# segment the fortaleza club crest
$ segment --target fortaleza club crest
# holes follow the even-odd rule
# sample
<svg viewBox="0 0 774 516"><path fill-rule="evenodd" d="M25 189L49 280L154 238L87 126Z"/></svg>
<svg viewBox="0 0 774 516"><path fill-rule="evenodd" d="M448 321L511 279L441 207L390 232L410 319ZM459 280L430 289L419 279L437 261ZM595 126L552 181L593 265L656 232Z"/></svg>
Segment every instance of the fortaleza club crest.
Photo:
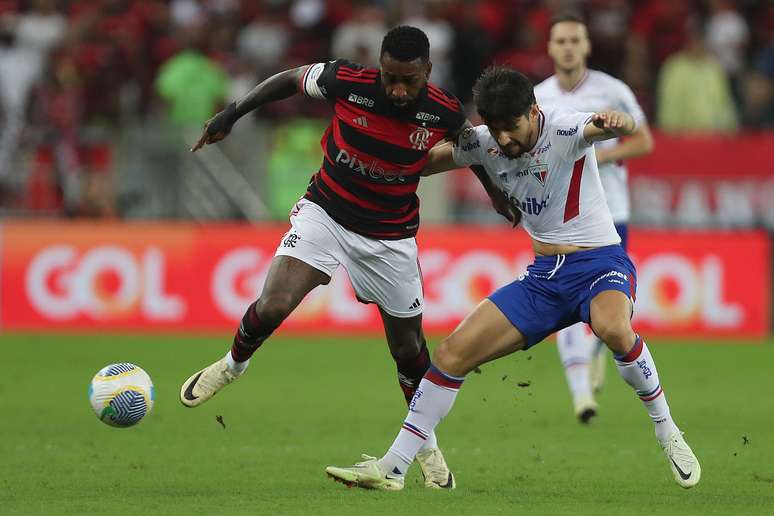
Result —
<svg viewBox="0 0 774 516"><path fill-rule="evenodd" d="M546 164L538 164L540 165L535 165L528 168L529 173L539 182L542 187L545 187L545 182L548 174L548 170Z"/></svg>
<svg viewBox="0 0 774 516"><path fill-rule="evenodd" d="M411 144L413 149L418 150L426 150L428 147L429 140L432 134L429 130L423 127L417 127L409 136L409 140Z"/></svg>

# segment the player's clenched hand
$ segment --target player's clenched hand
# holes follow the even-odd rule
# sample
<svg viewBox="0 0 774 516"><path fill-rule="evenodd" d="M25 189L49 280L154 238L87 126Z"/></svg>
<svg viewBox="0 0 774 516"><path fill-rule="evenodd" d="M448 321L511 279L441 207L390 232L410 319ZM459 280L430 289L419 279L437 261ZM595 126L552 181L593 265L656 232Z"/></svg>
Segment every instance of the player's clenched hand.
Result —
<svg viewBox="0 0 774 516"><path fill-rule="evenodd" d="M510 222L512 223L512 227L516 227L521 220L521 211L511 203L508 197L502 192L502 191L498 190L494 192L488 192L494 208L496 212L506 218Z"/></svg>
<svg viewBox="0 0 774 516"><path fill-rule="evenodd" d="M236 111L236 103L232 102L222 111L218 113L205 123L202 135L196 143L190 150L194 152L206 145L217 142L225 138L230 132L234 124L238 118Z"/></svg>

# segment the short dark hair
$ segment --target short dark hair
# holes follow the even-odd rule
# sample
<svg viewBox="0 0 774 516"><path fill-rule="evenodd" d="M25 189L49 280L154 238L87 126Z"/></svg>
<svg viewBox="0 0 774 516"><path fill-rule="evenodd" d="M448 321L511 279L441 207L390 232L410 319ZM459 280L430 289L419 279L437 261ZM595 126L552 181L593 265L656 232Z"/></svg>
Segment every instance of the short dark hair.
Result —
<svg viewBox="0 0 774 516"><path fill-rule="evenodd" d="M501 65L493 65L488 67L478 79L473 88L473 97L479 114L487 124L508 125L515 118L528 115L531 108L536 102L532 83L525 75L510 67Z"/></svg>
<svg viewBox="0 0 774 516"><path fill-rule="evenodd" d="M576 11L565 11L557 14L551 18L549 29L555 25L559 23L568 22L572 22L579 23L585 26L586 22L582 14Z"/></svg>
<svg viewBox="0 0 774 516"><path fill-rule="evenodd" d="M429 61L429 41L426 34L421 30L415 27L403 25L392 28L384 37L381 48L380 57L387 53L396 60L405 62L420 58L425 61Z"/></svg>

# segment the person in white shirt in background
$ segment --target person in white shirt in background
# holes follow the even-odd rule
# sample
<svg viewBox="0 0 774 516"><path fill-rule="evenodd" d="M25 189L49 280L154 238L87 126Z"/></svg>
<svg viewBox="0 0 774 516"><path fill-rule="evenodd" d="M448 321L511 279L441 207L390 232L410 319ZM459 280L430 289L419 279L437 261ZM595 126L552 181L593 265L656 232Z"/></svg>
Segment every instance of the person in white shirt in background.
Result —
<svg viewBox="0 0 774 516"><path fill-rule="evenodd" d="M595 147L600 176L607 202L623 247L627 249L627 229L630 213L627 172L622 160L650 153L654 147L646 118L631 89L623 82L603 72L588 69L587 60L591 52L591 45L584 19L572 12L556 15L552 22L547 50L555 65L555 74L534 87L539 106L560 106L586 112L620 111L631 115L636 123L636 131L624 141L616 138L597 143ZM557 346L572 396L575 414L583 424L597 415L598 407L593 395L602 387L607 359L606 348L585 323L578 323L557 333Z"/></svg>
<svg viewBox="0 0 774 516"><path fill-rule="evenodd" d="M6 14L0 17L0 191L6 182L20 181L19 177L13 178L15 158L22 132L26 123L28 102L31 91L44 74L50 53L65 40L67 32L67 18L61 14L52 0L36 0L29 3L28 9L23 14Z"/></svg>

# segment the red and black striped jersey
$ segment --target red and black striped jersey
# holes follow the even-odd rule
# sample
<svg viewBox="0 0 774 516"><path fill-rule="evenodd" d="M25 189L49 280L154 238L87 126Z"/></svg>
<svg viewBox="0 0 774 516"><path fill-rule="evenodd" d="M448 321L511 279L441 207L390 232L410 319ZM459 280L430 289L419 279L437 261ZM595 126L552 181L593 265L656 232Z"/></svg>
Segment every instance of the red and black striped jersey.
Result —
<svg viewBox="0 0 774 516"><path fill-rule="evenodd" d="M376 239L400 239L415 236L419 225L419 200L416 194L421 172L426 163L428 150L445 137L456 134L466 121L461 104L451 93L429 83L410 107L398 108L387 99L378 69L369 68L344 60L309 65L300 82L299 89L308 96L328 100L334 108L334 115L321 140L324 157L321 167L311 180L305 197L320 205L335 221L354 232Z"/></svg>

